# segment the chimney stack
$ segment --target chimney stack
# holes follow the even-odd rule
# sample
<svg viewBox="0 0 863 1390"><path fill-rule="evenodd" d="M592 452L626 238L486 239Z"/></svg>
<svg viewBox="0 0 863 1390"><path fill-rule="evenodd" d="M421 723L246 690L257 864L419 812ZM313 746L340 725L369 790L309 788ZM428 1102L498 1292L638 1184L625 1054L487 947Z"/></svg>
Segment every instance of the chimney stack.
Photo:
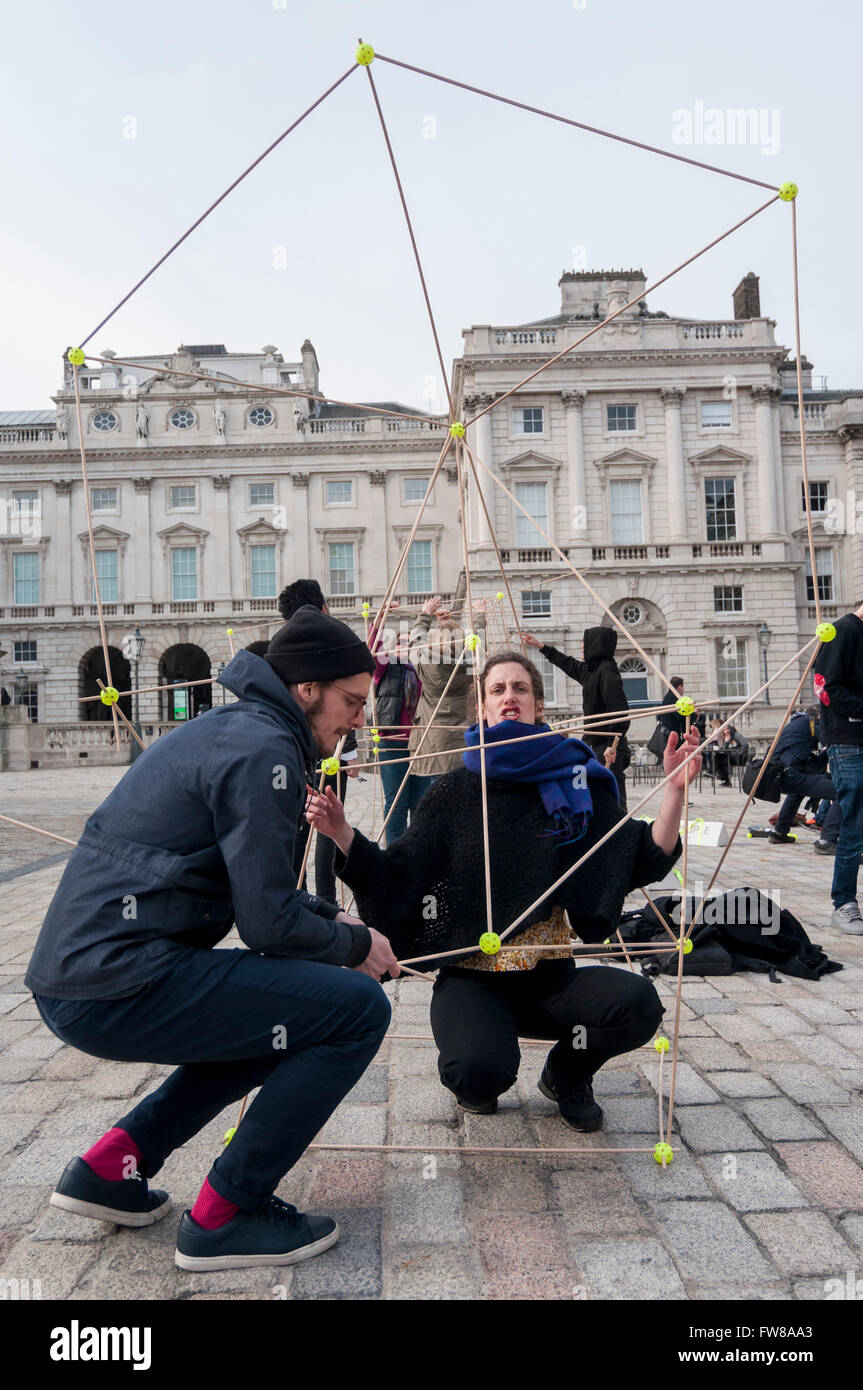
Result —
<svg viewBox="0 0 863 1390"><path fill-rule="evenodd" d="M740 282L733 293L733 316L735 320L743 320L761 317L759 286L759 277L750 271Z"/></svg>

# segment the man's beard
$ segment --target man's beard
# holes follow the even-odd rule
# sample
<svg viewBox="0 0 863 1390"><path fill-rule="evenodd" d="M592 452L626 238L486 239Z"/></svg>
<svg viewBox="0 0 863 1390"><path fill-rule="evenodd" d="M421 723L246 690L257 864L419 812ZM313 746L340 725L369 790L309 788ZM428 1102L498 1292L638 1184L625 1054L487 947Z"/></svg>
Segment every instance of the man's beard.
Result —
<svg viewBox="0 0 863 1390"><path fill-rule="evenodd" d="M317 717L322 710L325 702L325 696L321 695L310 705L305 708L304 713L317 749L321 755L327 757L333 755L338 740L331 734L332 746L324 741L324 737L320 731Z"/></svg>

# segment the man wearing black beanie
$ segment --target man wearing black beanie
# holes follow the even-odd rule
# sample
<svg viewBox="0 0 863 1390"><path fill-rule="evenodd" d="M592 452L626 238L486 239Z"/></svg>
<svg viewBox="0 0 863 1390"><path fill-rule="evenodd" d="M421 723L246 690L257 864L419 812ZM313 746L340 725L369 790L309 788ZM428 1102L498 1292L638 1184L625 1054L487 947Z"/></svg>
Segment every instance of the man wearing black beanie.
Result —
<svg viewBox="0 0 863 1390"><path fill-rule="evenodd" d="M159 739L134 763L85 826L46 916L26 978L43 1020L57 1037L84 1052L118 1061L175 1064L176 1069L65 1170L50 1201L64 1210L120 1225L145 1226L168 1214L171 1198L147 1184L171 1152L256 1088L261 1088L213 1165L191 1210L180 1220L175 1261L182 1269L205 1270L291 1264L330 1248L340 1233L332 1218L303 1215L273 1192L368 1066L388 1026L391 1010L379 980L400 971L386 937L296 886L292 849L306 807L306 785L317 756L331 756L343 734L361 726L374 663L365 643L344 624L307 605L279 630L263 658L243 649L219 678L239 699L211 710ZM213 950L235 924L246 949Z"/></svg>

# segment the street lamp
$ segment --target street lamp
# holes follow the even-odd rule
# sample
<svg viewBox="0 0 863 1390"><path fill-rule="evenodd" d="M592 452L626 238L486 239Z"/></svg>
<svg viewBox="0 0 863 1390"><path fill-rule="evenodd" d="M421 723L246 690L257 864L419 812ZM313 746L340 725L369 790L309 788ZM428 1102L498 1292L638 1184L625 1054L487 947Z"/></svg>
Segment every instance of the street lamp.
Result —
<svg viewBox="0 0 863 1390"><path fill-rule="evenodd" d="M217 681L221 682L221 676L226 668L226 664L224 661L220 661L217 668ZM221 684L221 704L225 705L225 687Z"/></svg>
<svg viewBox="0 0 863 1390"><path fill-rule="evenodd" d="M141 737L139 698L138 690L139 684L139 664L142 654L145 640L139 626L135 627L134 633L128 640L128 646L134 669L133 679L134 685L133 727L139 738ZM130 754L130 762L134 761L144 750L134 737L131 741Z"/></svg>
<svg viewBox="0 0 863 1390"><path fill-rule="evenodd" d="M758 639L760 649L762 654L763 676L763 680L765 684L768 678L767 657L767 651L771 642L773 634L764 620L762 619L761 624L756 634ZM769 685L765 690L765 703L769 705L770 703Z"/></svg>

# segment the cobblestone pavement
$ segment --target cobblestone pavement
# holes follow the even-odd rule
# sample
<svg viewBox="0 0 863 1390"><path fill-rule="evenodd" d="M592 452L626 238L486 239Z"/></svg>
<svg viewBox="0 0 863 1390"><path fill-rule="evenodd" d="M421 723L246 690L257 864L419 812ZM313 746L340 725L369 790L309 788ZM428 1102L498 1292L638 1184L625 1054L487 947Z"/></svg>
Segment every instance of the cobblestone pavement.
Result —
<svg viewBox="0 0 863 1390"><path fill-rule="evenodd" d="M863 941L828 927L832 861L813 854L807 830L789 847L739 837L723 869L718 888L751 885L775 891L843 970L814 983L749 974L684 980L674 1122L674 1163L663 1173L649 1153L606 1154L603 1150L652 1146L658 1137L657 1054L650 1046L604 1067L595 1085L607 1119L604 1132L583 1137L567 1129L536 1087L544 1049L526 1046L519 1079L492 1118L462 1115L438 1081L428 1022L429 985L409 978L386 987L395 1007L390 1040L319 1137L325 1142L417 1144L417 1154L308 1153L282 1183L279 1194L303 1207L336 1215L344 1234L334 1250L295 1268L199 1274L180 1272L173 1264L175 1217L138 1232L77 1218L47 1207L49 1193L69 1157L82 1151L170 1068L104 1062L59 1043L40 1021L22 978L42 917L63 870L64 846L0 822L0 1279L40 1280L42 1298L409 1299L825 1299L827 1281L863 1278ZM0 775L0 806L4 812L74 838L123 769L90 768ZM235 1113L226 1112L170 1159L159 1176L179 1211L191 1203ZM526 1157L424 1155L423 1147L439 1143L571 1148L572 1154ZM692 813L732 824L743 801L736 791L709 790L693 794ZM371 825L373 783L350 783L349 817L367 832ZM721 851L690 847L689 879L707 881ZM673 1030L674 982L661 984L667 1034ZM766 818L762 804L746 820Z"/></svg>

